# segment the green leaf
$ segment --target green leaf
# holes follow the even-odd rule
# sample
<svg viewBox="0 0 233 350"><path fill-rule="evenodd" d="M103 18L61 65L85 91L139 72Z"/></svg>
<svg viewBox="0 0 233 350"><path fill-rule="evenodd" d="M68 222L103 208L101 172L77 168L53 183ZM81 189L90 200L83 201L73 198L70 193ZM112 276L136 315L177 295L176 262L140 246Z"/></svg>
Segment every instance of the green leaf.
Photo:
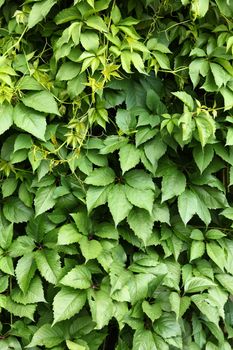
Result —
<svg viewBox="0 0 233 350"><path fill-rule="evenodd" d="M60 259L59 255L56 251L47 249L43 249L41 250L37 250L35 253L35 259L37 267L40 272L40 273L45 279L47 281L53 284L56 284L58 276L59 276L61 270Z"/></svg>
<svg viewBox="0 0 233 350"><path fill-rule="evenodd" d="M145 209L150 213L152 213L154 198L154 192L150 189L146 189L142 190L131 187L132 186L125 185L124 188L126 196L129 202L133 205L140 208Z"/></svg>
<svg viewBox="0 0 233 350"><path fill-rule="evenodd" d="M14 109L13 117L15 125L21 129L25 131L42 140L45 140L46 123L46 119L45 118L42 114L24 106L24 105L20 103L19 102Z"/></svg>
<svg viewBox="0 0 233 350"><path fill-rule="evenodd" d="M155 186L152 179L151 175L148 174L148 173L143 170L136 169L128 172L124 175L124 178L127 184L132 187L140 190L144 190L148 189L155 190Z"/></svg>
<svg viewBox="0 0 233 350"><path fill-rule="evenodd" d="M13 236L13 223L6 226L7 227L2 227L1 229L0 246L5 250L7 250L10 246L12 242Z"/></svg>
<svg viewBox="0 0 233 350"><path fill-rule="evenodd" d="M190 261L194 260L198 258L202 257L203 253L204 255L205 250L205 246L204 242L200 241L193 241L191 245L190 252Z"/></svg>
<svg viewBox="0 0 233 350"><path fill-rule="evenodd" d="M155 129L156 128L152 129L148 127L142 127L138 129L136 135L136 147L140 146L142 144L151 139L157 134L157 130Z"/></svg>
<svg viewBox="0 0 233 350"><path fill-rule="evenodd" d="M13 109L12 105L4 103L0 105L0 135L2 134L12 126L13 122Z"/></svg>
<svg viewBox="0 0 233 350"><path fill-rule="evenodd" d="M121 184L116 184L111 190L108 195L108 203L109 209L113 217L114 222L116 227L122 220L126 218L132 208L132 205L128 200L126 196L124 188L125 186Z"/></svg>
<svg viewBox="0 0 233 350"><path fill-rule="evenodd" d="M51 185L53 186L43 187L39 188L36 193L34 201L35 207L36 216L37 216L52 208L55 205L56 201L53 197L55 189L56 188L55 185Z"/></svg>
<svg viewBox="0 0 233 350"><path fill-rule="evenodd" d="M30 208L24 205L18 198L14 197L10 197L10 198L6 200L5 204L3 206L3 213L6 219L11 222L14 223L19 223L28 221L32 216L33 212L34 211Z"/></svg>
<svg viewBox="0 0 233 350"><path fill-rule="evenodd" d="M212 306L212 302L209 300L208 299L208 294L205 293L201 294L192 295L191 298L191 299L199 309L203 315L209 319L209 321L214 323L218 326L219 321L219 317L218 312L216 307Z"/></svg>
<svg viewBox="0 0 233 350"><path fill-rule="evenodd" d="M23 318L21 317L26 317L32 320L33 322L33 316L36 309L36 305L30 305L32 304L25 305L17 303L14 302L9 296L1 295L0 296L0 307L4 308L5 309L10 313L14 315Z"/></svg>
<svg viewBox="0 0 233 350"><path fill-rule="evenodd" d="M185 225L187 224L189 220L193 217L193 215L197 213L197 208L198 204L197 202L197 198L194 192L191 190L186 189L178 198L178 208L181 218Z"/></svg>
<svg viewBox="0 0 233 350"><path fill-rule="evenodd" d="M149 330L144 330L146 329L140 330L142 329L137 329L134 334L133 341L133 349L136 350L157 350L157 348L155 344L152 332Z"/></svg>
<svg viewBox="0 0 233 350"><path fill-rule="evenodd" d="M100 291L93 292L88 295L88 300L91 312L92 318L93 321L96 322L96 329L101 329L108 324L113 315L113 303L112 299L108 293L104 291L100 290Z"/></svg>
<svg viewBox="0 0 233 350"><path fill-rule="evenodd" d="M227 130L226 141L226 145L228 146L232 146L233 144L233 128L231 127L230 126Z"/></svg>
<svg viewBox="0 0 233 350"><path fill-rule="evenodd" d="M87 237L83 236L79 243L82 254L86 260L87 261L93 259L95 259L101 254L102 248L101 244L96 240L92 239L90 241Z"/></svg>
<svg viewBox="0 0 233 350"><path fill-rule="evenodd" d="M61 227L58 232L58 239L57 244L60 245L68 245L70 244L79 242L82 237L82 236L77 230L73 224L66 224L62 226Z"/></svg>
<svg viewBox="0 0 233 350"><path fill-rule="evenodd" d="M112 135L112 136L107 137L104 142L104 148L103 146L100 150L100 154L106 154L114 152L114 151L119 149L123 146L128 143L128 138L121 136Z"/></svg>
<svg viewBox="0 0 233 350"><path fill-rule="evenodd" d="M27 254L23 256L18 260L17 265L15 271L17 282L19 286L23 293L26 293L29 287L31 280L35 274L36 268L35 260L34 259L33 254Z"/></svg>
<svg viewBox="0 0 233 350"><path fill-rule="evenodd" d="M227 73L223 67L218 64L211 62L210 64L210 68L214 77L215 82L218 87L221 88L223 84L225 87L227 83L227 82L230 78L230 77Z"/></svg>
<svg viewBox="0 0 233 350"><path fill-rule="evenodd" d="M166 339L172 337L179 336L181 335L181 331L179 323L176 320L175 315L169 314L167 313L163 313L162 317L157 321L154 327L156 333Z"/></svg>
<svg viewBox="0 0 233 350"><path fill-rule="evenodd" d="M151 320L153 322L158 319L159 319L162 313L162 311L161 307L159 303L150 304L148 301L144 300L142 303L142 309L143 311Z"/></svg>
<svg viewBox="0 0 233 350"><path fill-rule="evenodd" d="M77 343L78 342L69 341L71 340L66 340L66 344L68 349L71 350L85 350L87 349L85 345L83 346Z"/></svg>
<svg viewBox="0 0 233 350"><path fill-rule="evenodd" d="M215 276L216 278L225 289L229 292L231 293L229 294L233 294L233 276L232 276L228 274L223 274L223 273L221 274L216 274Z"/></svg>
<svg viewBox="0 0 233 350"><path fill-rule="evenodd" d="M153 208L152 216L155 222L156 221L157 221L165 223L170 224L170 214L168 206L164 203L162 204L158 203L154 203Z"/></svg>
<svg viewBox="0 0 233 350"><path fill-rule="evenodd" d="M64 339L64 329L62 326L58 325L51 326L50 324L43 324L40 328L36 330L33 336L31 342L25 347L28 348L32 348L38 346L46 346L44 347L50 348L55 347L55 346L60 344Z"/></svg>
<svg viewBox="0 0 233 350"><path fill-rule="evenodd" d="M19 288L14 288L11 294L11 297L14 302L20 303L25 305L30 304L38 303L41 302L45 302L44 293L42 284L41 279L37 276L35 276L31 281L27 290L24 294Z"/></svg>
<svg viewBox="0 0 233 350"><path fill-rule="evenodd" d="M59 110L58 112L58 107L57 103L55 99L51 93L47 91L42 91L38 92L28 93L22 100L22 101L24 105L33 109L40 112L49 113L53 114L60 115Z"/></svg>
<svg viewBox="0 0 233 350"><path fill-rule="evenodd" d="M183 173L176 169L177 168L172 169L171 167L170 171L168 170L163 177L162 182L162 202L174 197L174 196L178 196L182 194L185 190L186 184L186 179Z"/></svg>
<svg viewBox="0 0 233 350"><path fill-rule="evenodd" d="M193 3L192 1L191 10L194 14L195 19L196 17L201 18L205 16L209 8L209 0L195 0Z"/></svg>
<svg viewBox="0 0 233 350"><path fill-rule="evenodd" d="M140 161L140 151L132 144L128 144L120 148L119 155L120 164L122 171L123 174L127 171L135 167Z"/></svg>
<svg viewBox="0 0 233 350"><path fill-rule="evenodd" d="M56 0L46 0L38 2L33 5L31 10L29 14L28 21L28 27L29 29L33 27L38 23L43 20L49 12L52 7L56 4Z"/></svg>
<svg viewBox="0 0 233 350"><path fill-rule="evenodd" d="M224 99L224 107L225 107L224 109L225 111L231 109L233 106L233 91L227 87L222 87L220 90L221 93Z"/></svg>
<svg viewBox="0 0 233 350"><path fill-rule="evenodd" d="M110 186L102 187L98 187L90 186L87 191L86 201L87 205L88 212L90 213L93 209L106 203L108 198L108 194L111 190L112 189L112 185L108 185Z"/></svg>
<svg viewBox="0 0 233 350"><path fill-rule="evenodd" d="M7 274L14 276L14 270L13 261L11 257L9 256L0 256L0 270Z"/></svg>
<svg viewBox="0 0 233 350"><path fill-rule="evenodd" d="M98 50L99 44L99 37L97 34L97 33L90 31L86 31L86 32L81 34L80 39L82 45L86 51L94 51L94 52Z"/></svg>
<svg viewBox="0 0 233 350"><path fill-rule="evenodd" d="M88 18L85 22L86 23L88 27L95 29L100 32L108 32L108 29L106 24L103 19L99 16L96 16L96 15Z"/></svg>
<svg viewBox="0 0 233 350"><path fill-rule="evenodd" d="M194 107L194 102L192 97L187 93L183 91L179 91L171 93L181 100L184 104L185 105L189 108L190 111L193 111Z"/></svg>
<svg viewBox="0 0 233 350"><path fill-rule="evenodd" d="M198 134L201 144L202 148L203 147L209 142L209 140L215 136L216 125L214 119L209 115L203 114L195 118L196 126L197 126Z"/></svg>
<svg viewBox="0 0 233 350"><path fill-rule="evenodd" d="M214 151L212 146L211 145L207 145L203 148L199 147L201 146L197 146L193 149L193 153L194 159L201 173L206 169L212 160L214 156Z"/></svg>
<svg viewBox="0 0 233 350"><path fill-rule="evenodd" d="M85 183L95 186L106 186L114 182L115 178L115 174L113 170L111 168L107 167L101 167L103 168L98 168L94 169L90 175L85 179Z"/></svg>
<svg viewBox="0 0 233 350"><path fill-rule="evenodd" d="M186 293L192 293L201 292L208 288L216 286L216 284L208 278L204 277L194 277L190 278L185 282L184 289Z"/></svg>
<svg viewBox="0 0 233 350"><path fill-rule="evenodd" d="M216 242L208 242L210 243L206 243L206 250L208 255L212 261L214 261L217 266L223 271L226 263L226 259L224 251Z"/></svg>
<svg viewBox="0 0 233 350"><path fill-rule="evenodd" d="M5 198L13 194L16 188L17 188L18 182L16 178L14 177L10 178L7 178L2 184L2 194L3 198Z"/></svg>
<svg viewBox="0 0 233 350"><path fill-rule="evenodd" d="M76 62L70 62L70 61L62 64L58 71L57 76L56 74L56 79L60 81L64 81L71 80L77 76L80 72L81 69L80 64L74 63Z"/></svg>
<svg viewBox="0 0 233 350"><path fill-rule="evenodd" d="M86 292L82 291L73 290L72 288L64 287L56 294L56 295L54 299L53 304L54 319L53 326L58 322L68 319L69 319L76 314L82 309L86 302Z"/></svg>
<svg viewBox="0 0 233 350"><path fill-rule="evenodd" d="M140 238L143 242L145 246L146 245L152 234L152 230L154 222L150 215L146 210L138 208L133 208L130 212L127 219L128 223L130 227L134 232L136 236Z"/></svg>
<svg viewBox="0 0 233 350"><path fill-rule="evenodd" d="M75 267L65 275L65 276L58 282L66 286L71 287L77 289L86 289L91 287L91 274L88 268L84 265L79 265Z"/></svg>
<svg viewBox="0 0 233 350"><path fill-rule="evenodd" d="M218 240L226 236L226 234L225 234L219 230L217 229L211 229L207 231L205 235L205 236L207 239L211 239Z"/></svg>

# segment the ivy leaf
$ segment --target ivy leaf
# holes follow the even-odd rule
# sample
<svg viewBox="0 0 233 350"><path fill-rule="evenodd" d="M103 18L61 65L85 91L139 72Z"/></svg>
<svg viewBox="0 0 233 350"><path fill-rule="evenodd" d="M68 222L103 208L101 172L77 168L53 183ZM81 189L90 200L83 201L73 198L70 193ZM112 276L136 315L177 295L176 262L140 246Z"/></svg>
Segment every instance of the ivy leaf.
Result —
<svg viewBox="0 0 233 350"><path fill-rule="evenodd" d="M86 292L82 291L73 290L72 288L64 287L56 294L56 295L54 299L53 304L54 319L53 326L58 322L59 322L63 320L69 319L76 314L82 309L86 302Z"/></svg>
<svg viewBox="0 0 233 350"><path fill-rule="evenodd" d="M53 114L60 115L58 108L57 103L55 99L51 93L47 91L40 91L38 92L28 93L22 100L22 101L24 105L33 109L40 112L49 113Z"/></svg>
<svg viewBox="0 0 233 350"><path fill-rule="evenodd" d="M43 187L39 188L36 193L34 201L35 206L36 216L37 216L52 208L55 204L56 202L54 198L53 197L56 186L55 185L51 185L53 186Z"/></svg>
<svg viewBox="0 0 233 350"><path fill-rule="evenodd" d="M60 259L59 254L55 251L47 249L43 249L41 250L37 250L34 255L38 270L39 270L42 276L43 277L49 282L53 284L56 284L61 268L60 263Z"/></svg>
<svg viewBox="0 0 233 350"><path fill-rule="evenodd" d="M189 220L193 217L193 215L197 213L197 208L198 204L197 202L197 198L194 192L191 190L186 189L178 198L178 208L181 218L185 225L187 224Z"/></svg>
<svg viewBox="0 0 233 350"><path fill-rule="evenodd" d="M25 305L30 304L38 303L41 302L45 302L44 293L42 284L41 279L37 276L35 276L31 281L26 293L22 292L19 288L14 288L11 294L11 297L14 302L20 303Z"/></svg>
<svg viewBox="0 0 233 350"><path fill-rule="evenodd" d="M233 294L233 276L232 276L228 274L220 273L222 274L216 274L215 276L216 278L225 289L231 293L229 294Z"/></svg>
<svg viewBox="0 0 233 350"><path fill-rule="evenodd" d="M84 265L80 265L75 267L65 275L65 276L58 282L66 286L71 287L77 289L86 289L91 287L91 274L88 268Z"/></svg>
<svg viewBox="0 0 233 350"><path fill-rule="evenodd" d="M0 246L5 250L7 250L10 246L12 242L13 236L13 224L11 224L4 227L2 227L1 232L0 242Z"/></svg>
<svg viewBox="0 0 233 350"><path fill-rule="evenodd" d="M134 334L133 341L133 349L138 350L145 350L143 349L152 350L157 350L157 346L156 345L151 331L149 330L145 330L137 329Z"/></svg>
<svg viewBox="0 0 233 350"><path fill-rule="evenodd" d="M142 309L143 311L151 320L153 322L158 319L159 319L162 313L161 305L158 303L151 304L147 301L145 299L142 304Z"/></svg>
<svg viewBox="0 0 233 350"><path fill-rule="evenodd" d="M185 105L189 108L190 111L193 111L194 107L194 102L192 97L187 93L183 91L179 91L171 93L181 100L184 104Z"/></svg>
<svg viewBox="0 0 233 350"><path fill-rule="evenodd" d="M102 187L98 187L90 186L87 191L86 201L87 205L88 212L90 213L93 209L106 203L108 198L108 194L112 188L112 185L108 185L110 186Z"/></svg>
<svg viewBox="0 0 233 350"><path fill-rule="evenodd" d="M216 286L216 284L208 278L204 277L192 277L185 282L184 289L186 293L192 293L201 292L208 288Z"/></svg>
<svg viewBox="0 0 233 350"><path fill-rule="evenodd" d="M128 144L120 148L119 154L119 158L122 171L123 174L127 171L135 167L140 161L140 151L132 144Z"/></svg>
<svg viewBox="0 0 233 350"><path fill-rule="evenodd" d="M137 169L127 172L124 176L124 178L127 184L132 187L140 190L144 190L148 189L155 190L155 186L152 179L151 175L150 175L146 172L143 170L135 170Z"/></svg>
<svg viewBox="0 0 233 350"><path fill-rule="evenodd" d="M134 231L135 235L141 239L143 241L144 245L146 245L148 240L150 239L154 222L149 213L144 209L137 208L133 208L130 212L128 216L127 220L131 229Z"/></svg>
<svg viewBox="0 0 233 350"><path fill-rule="evenodd" d="M201 173L206 169L212 160L214 156L214 151L212 146L211 145L207 145L203 148L202 148L199 146L195 147L193 151L193 153L194 159Z"/></svg>
<svg viewBox="0 0 233 350"><path fill-rule="evenodd" d="M82 236L77 230L73 224L65 224L59 229L58 234L58 242L57 240L58 245L68 245L70 244L79 242L82 237Z"/></svg>
<svg viewBox="0 0 233 350"><path fill-rule="evenodd" d="M28 27L29 29L33 27L43 19L49 12L52 7L56 4L56 0L46 0L42 1L38 2L40 3L35 3L32 7L32 8L29 14L28 23Z"/></svg>
<svg viewBox="0 0 233 350"><path fill-rule="evenodd" d="M38 346L44 346L48 348L50 348L55 347L55 346L60 344L64 339L64 329L62 326L58 325L51 326L50 324L44 324L37 330L36 330L33 336L31 342L25 347L28 348L32 348Z"/></svg>
<svg viewBox="0 0 233 350"><path fill-rule="evenodd" d="M104 291L100 290L100 291L90 293L88 297L88 301L89 303L93 321L96 322L96 327L97 329L101 329L106 325L107 325L110 319L112 318L113 314L113 302L109 294Z"/></svg>
<svg viewBox="0 0 233 350"><path fill-rule="evenodd" d="M198 258L202 257L205 251L205 246L204 242L200 241L193 241L191 245L190 252L190 263L193 259L194 260Z"/></svg>
<svg viewBox="0 0 233 350"><path fill-rule="evenodd" d="M99 16L91 16L84 22L91 28L93 28L100 32L108 32L108 29L106 24L103 19Z"/></svg>
<svg viewBox="0 0 233 350"><path fill-rule="evenodd" d="M25 293L28 289L30 282L34 275L36 270L36 266L33 254L27 254L25 255L19 259L15 270L16 278L19 286L23 293Z"/></svg>
<svg viewBox="0 0 233 350"><path fill-rule="evenodd" d="M176 169L177 168L172 169L172 167L170 170L168 169L163 177L162 182L162 202L166 201L172 197L181 195L185 190L186 184L186 179L183 173Z"/></svg>
<svg viewBox="0 0 233 350"><path fill-rule="evenodd" d="M36 309L36 305L29 304L27 305L16 303L8 296L2 295L0 295L0 307L4 308L5 309L10 313L14 315L23 318L21 317L26 317L32 320L33 322L33 316Z"/></svg>
<svg viewBox="0 0 233 350"><path fill-rule="evenodd" d="M132 208L132 205L128 200L125 193L124 187L125 186L120 184L116 184L111 190L108 195L108 203L109 209L113 217L116 226L123 220L126 218Z"/></svg>
<svg viewBox="0 0 233 350"><path fill-rule="evenodd" d="M2 134L12 126L13 122L13 109L12 105L4 103L0 105L0 135Z"/></svg>
<svg viewBox="0 0 233 350"><path fill-rule="evenodd" d="M124 188L126 196L128 200L131 204L140 208L145 209L150 213L152 213L153 204L154 200L154 193L152 190L148 189L140 190L127 185L125 185Z"/></svg>
<svg viewBox="0 0 233 350"><path fill-rule="evenodd" d="M14 276L14 270L13 261L11 257L9 256L0 256L0 270L7 274Z"/></svg>
<svg viewBox="0 0 233 350"><path fill-rule="evenodd" d="M93 170L91 174L85 179L85 183L95 186L106 186L114 182L115 178L115 174L113 170L111 168L107 167L102 167L104 168L98 168Z"/></svg>
<svg viewBox="0 0 233 350"><path fill-rule="evenodd" d="M223 271L226 263L226 259L224 251L217 243L213 242L208 242L210 243L206 243L206 249L207 253L211 260L213 260L218 267Z"/></svg>
<svg viewBox="0 0 233 350"><path fill-rule="evenodd" d="M13 197L8 198L3 206L3 211L4 215L8 221L15 223L19 223L28 221L32 216L34 211L30 208L24 205L25 204L18 199L19 198Z"/></svg>
<svg viewBox="0 0 233 350"><path fill-rule="evenodd" d="M13 119L16 126L23 130L44 141L45 139L46 124L46 120L44 116L39 112L33 110L27 107L20 103L19 102L14 109L13 115Z"/></svg>
<svg viewBox="0 0 233 350"><path fill-rule="evenodd" d="M93 239L89 240L87 237L83 236L79 243L82 254L86 260L86 261L97 258L100 254L102 250L102 246L101 245L98 241Z"/></svg>

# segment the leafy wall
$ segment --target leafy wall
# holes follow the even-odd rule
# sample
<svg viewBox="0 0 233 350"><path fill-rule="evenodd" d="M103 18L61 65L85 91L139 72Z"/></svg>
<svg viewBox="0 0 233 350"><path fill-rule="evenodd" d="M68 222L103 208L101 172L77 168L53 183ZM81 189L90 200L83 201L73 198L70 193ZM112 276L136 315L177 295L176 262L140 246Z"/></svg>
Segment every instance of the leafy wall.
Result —
<svg viewBox="0 0 233 350"><path fill-rule="evenodd" d="M0 36L0 187L0 264L1 350L15 349L92 350L167 350L172 349L201 350L230 350L233 345L233 253L232 228L233 212L232 201L233 169L233 0L121 0L39 0L16 1L0 0L1 23Z"/></svg>

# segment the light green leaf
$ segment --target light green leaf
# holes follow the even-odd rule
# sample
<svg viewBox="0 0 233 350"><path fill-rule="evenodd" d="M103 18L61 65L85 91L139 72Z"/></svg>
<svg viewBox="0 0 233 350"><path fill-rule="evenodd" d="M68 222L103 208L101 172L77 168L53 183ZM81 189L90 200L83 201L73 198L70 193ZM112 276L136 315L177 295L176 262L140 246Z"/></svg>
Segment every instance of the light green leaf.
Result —
<svg viewBox="0 0 233 350"><path fill-rule="evenodd" d="M113 303L112 299L108 293L104 291L100 290L98 291L94 291L88 295L88 300L92 316L92 320L97 323L96 324L96 329L101 329L106 325L108 324L113 315Z"/></svg>
<svg viewBox="0 0 233 350"><path fill-rule="evenodd" d="M231 109L233 106L233 91L227 87L222 87L220 90L221 93L224 99L224 107L225 107L224 109L225 111Z"/></svg>
<svg viewBox="0 0 233 350"><path fill-rule="evenodd" d="M216 63L211 62L210 64L210 68L214 77L215 82L218 87L220 88L224 85L225 87L227 83L230 78L230 74L229 76L226 71L223 67Z"/></svg>
<svg viewBox="0 0 233 350"><path fill-rule="evenodd" d="M133 349L136 350L156 350L158 349L155 343L152 332L149 330L143 329L137 329L134 334L133 341Z"/></svg>
<svg viewBox="0 0 233 350"><path fill-rule="evenodd" d="M13 236L13 223L1 228L0 245L4 250L7 250L10 246L12 242Z"/></svg>
<svg viewBox="0 0 233 350"><path fill-rule="evenodd" d="M33 254L26 254L19 259L17 263L15 271L17 282L19 286L23 293L26 293L29 287L30 282L34 275L36 270L36 266Z"/></svg>
<svg viewBox="0 0 233 350"><path fill-rule="evenodd" d="M6 200L5 204L3 206L3 213L7 220L13 223L18 223L25 222L29 220L33 214L33 210L30 208L24 205L19 199L14 197L10 197L10 198Z"/></svg>
<svg viewBox="0 0 233 350"><path fill-rule="evenodd" d="M131 229L134 231L135 235L141 239L143 239L142 240L145 246L151 235L154 222L149 213L144 209L137 208L133 208L130 212L128 216L127 220Z"/></svg>
<svg viewBox="0 0 233 350"><path fill-rule="evenodd" d="M66 286L71 287L77 289L86 289L91 287L91 274L88 268L84 265L79 265L75 267L64 276L59 282L60 283Z"/></svg>
<svg viewBox="0 0 233 350"><path fill-rule="evenodd" d="M151 320L153 322L158 319L159 319L162 313L161 305L158 303L151 304L147 301L145 299L142 303L142 309L143 311Z"/></svg>
<svg viewBox="0 0 233 350"><path fill-rule="evenodd" d="M21 317L26 317L32 320L33 322L33 316L36 309L36 305L30 305L32 304L25 305L17 303L14 302L9 296L1 295L0 296L0 307L4 308L5 309L10 313L14 315L23 318Z"/></svg>
<svg viewBox="0 0 233 350"><path fill-rule="evenodd" d="M77 343L78 342L69 341L71 340L66 340L66 344L68 349L71 350L85 350L87 349L85 345L84 346Z"/></svg>
<svg viewBox="0 0 233 350"><path fill-rule="evenodd" d="M176 169L177 168L172 169L171 167L171 170L166 172L162 180L162 202L174 197L174 196L178 196L182 194L185 190L186 184L186 179L183 173Z"/></svg>
<svg viewBox="0 0 233 350"><path fill-rule="evenodd" d="M25 131L42 140L45 140L46 122L46 120L44 116L39 112L33 110L27 107L20 103L19 102L14 109L13 117L15 125L21 129Z"/></svg>
<svg viewBox="0 0 233 350"><path fill-rule="evenodd" d="M121 136L112 135L112 136L107 137L104 142L104 148L103 146L100 150L100 154L108 154L113 152L118 149L119 149L124 145L128 143L128 138Z"/></svg>
<svg viewBox="0 0 233 350"><path fill-rule="evenodd" d="M227 131L226 140L226 145L228 146L232 146L233 144L233 129L232 127L228 127Z"/></svg>
<svg viewBox="0 0 233 350"><path fill-rule="evenodd" d="M114 220L115 226L117 226L119 222L120 222L126 218L132 208L132 205L128 200L125 193L124 186L125 185L120 184L116 184L111 190L108 195L108 203L109 209L112 215Z"/></svg>
<svg viewBox="0 0 233 350"><path fill-rule="evenodd" d="M170 224L170 214L169 209L167 205L168 204L163 203L163 204L158 203L154 203L153 208L152 216L155 222L156 221L157 221L165 223Z"/></svg>
<svg viewBox="0 0 233 350"><path fill-rule="evenodd" d="M27 290L24 294L19 288L14 288L11 294L11 297L14 302L20 303L25 305L29 304L33 304L41 302L45 302L44 293L42 284L41 279L37 276L35 276L31 281Z"/></svg>
<svg viewBox="0 0 233 350"><path fill-rule="evenodd" d="M125 185L124 188L126 196L128 200L131 204L135 206L146 210L150 213L152 213L154 198L154 192L150 189L146 189L142 190L131 187L132 186Z"/></svg>
<svg viewBox="0 0 233 350"><path fill-rule="evenodd" d="M52 7L56 4L56 0L46 0L35 3L33 6L29 14L28 21L28 28L32 28L33 27L38 23L43 20L49 12Z"/></svg>
<svg viewBox="0 0 233 350"><path fill-rule="evenodd" d="M190 111L193 111L194 107L194 101L192 97L187 93L183 91L179 91L171 93L181 100L184 104L185 105L189 108Z"/></svg>
<svg viewBox="0 0 233 350"><path fill-rule="evenodd" d="M62 81L72 80L74 78L79 74L81 69L80 65L74 62L69 61L64 63L63 63L59 69L57 74L56 77L57 80Z"/></svg>
<svg viewBox="0 0 233 350"><path fill-rule="evenodd" d="M13 108L11 104L4 103L0 105L0 135L4 133L4 132L10 128L13 123Z"/></svg>
<svg viewBox="0 0 233 350"><path fill-rule="evenodd" d="M51 185L53 186L43 187L39 188L36 193L34 201L35 207L36 216L37 216L52 208L55 205L56 201L53 197L54 192L56 187L55 185Z"/></svg>
<svg viewBox="0 0 233 350"><path fill-rule="evenodd" d="M226 234L225 234L219 230L217 229L211 229L207 231L205 235L205 236L207 239L211 239L218 240L226 236Z"/></svg>
<svg viewBox="0 0 233 350"><path fill-rule="evenodd" d="M0 256L0 270L7 274L14 276L14 270L13 261L11 257L9 256Z"/></svg>
<svg viewBox="0 0 233 350"><path fill-rule="evenodd" d="M212 137L213 139L215 135L216 125L216 124L212 116L204 114L202 114L195 118L195 120L198 132L199 140L200 138L201 146L203 147L209 142Z"/></svg>
<svg viewBox="0 0 233 350"><path fill-rule="evenodd" d="M127 184L132 187L135 188L142 190L151 189L151 190L155 190L155 186L152 179L151 175L150 175L146 172L143 170L136 169L128 172L124 175L124 178Z"/></svg>
<svg viewBox="0 0 233 350"><path fill-rule="evenodd" d="M212 146L211 145L207 145L203 148L201 148L198 144L193 150L193 156L196 163L201 173L206 169L212 160L214 156L214 151ZM233 135L232 136L233 138Z"/></svg>
<svg viewBox="0 0 233 350"><path fill-rule="evenodd" d="M206 250L208 255L212 261L214 261L217 266L223 271L226 263L226 257L223 248L219 246L216 242L208 242L210 243L206 243Z"/></svg>
<svg viewBox="0 0 233 350"><path fill-rule="evenodd" d="M198 206L197 199L195 193L191 190L186 189L178 198L178 208L181 218L185 225L188 223L188 222L193 216L197 211L197 204Z"/></svg>
<svg viewBox="0 0 233 350"><path fill-rule="evenodd" d="M223 274L224 273L220 274L216 274L215 276L216 278L225 289L233 295L233 276L232 276L228 274Z"/></svg>
<svg viewBox="0 0 233 350"><path fill-rule="evenodd" d="M40 112L49 113L53 114L60 115L59 110L58 112L58 107L57 103L55 99L51 93L47 91L42 91L38 92L28 93L22 100L22 101L24 105L33 109Z"/></svg>
<svg viewBox="0 0 233 350"><path fill-rule="evenodd" d="M196 17L201 18L205 16L208 10L209 6L209 0L194 0L196 1L192 1L191 10L194 14L195 19Z"/></svg>
<svg viewBox="0 0 233 350"><path fill-rule="evenodd" d="M54 347L59 344L64 340L64 327L59 325L56 325L52 326L49 324L44 324L37 330L36 330L33 336L31 342L25 347L28 348L32 348L38 346L46 346L44 347L50 348Z"/></svg>
<svg viewBox="0 0 233 350"><path fill-rule="evenodd" d="M82 236L77 230L73 224L66 224L62 226L61 227L58 232L58 240L57 244L60 245L68 245L70 244L79 242L82 237Z"/></svg>
<svg viewBox="0 0 233 350"><path fill-rule="evenodd" d="M98 50L99 44L99 38L97 34L97 33L90 31L86 31L86 32L81 34L80 39L82 45L86 51L94 51L94 52Z"/></svg>
<svg viewBox="0 0 233 350"><path fill-rule="evenodd" d="M114 182L115 178L115 174L113 170L111 168L107 167L101 167L103 168L98 168L93 170L89 176L85 179L85 183L95 186L106 186Z"/></svg>
<svg viewBox="0 0 233 350"><path fill-rule="evenodd" d="M211 287L215 287L216 285L215 283L208 278L204 277L191 277L185 282L184 289L186 293L192 293L201 292Z"/></svg>
<svg viewBox="0 0 233 350"><path fill-rule="evenodd" d="M210 300L208 300L208 294L205 293L201 294L192 295L191 298L191 299L199 309L204 316L208 318L210 322L212 322L218 326L219 320L219 316L218 312L217 307L213 306Z"/></svg>
<svg viewBox="0 0 233 350"><path fill-rule="evenodd" d="M2 184L2 194L3 198L5 198L13 194L16 188L17 188L18 182L16 178L15 177L12 177L5 179Z"/></svg>
<svg viewBox="0 0 233 350"><path fill-rule="evenodd" d="M86 23L88 27L95 29L100 32L108 32L108 29L106 24L103 19L99 16L95 15L95 16L88 17L88 19L84 22Z"/></svg>
<svg viewBox="0 0 233 350"><path fill-rule="evenodd" d="M93 259L95 259L101 254L102 248L101 244L96 240L92 239L90 241L87 237L83 236L81 240L79 241L80 247L82 254L86 260L87 261Z"/></svg>
<svg viewBox="0 0 233 350"><path fill-rule="evenodd" d="M181 335L181 331L180 326L175 317L176 316L171 314L165 313L163 313L162 317L157 321L154 327L156 333L166 339L172 337L180 336Z"/></svg>
<svg viewBox="0 0 233 350"><path fill-rule="evenodd" d="M123 174L127 171L135 167L140 161L140 151L132 144L128 144L120 148L119 154L119 158L122 171Z"/></svg>
<svg viewBox="0 0 233 350"><path fill-rule="evenodd" d="M87 205L88 212L90 213L93 209L106 203L108 198L108 194L111 190L112 189L112 185L108 185L110 186L102 187L98 187L90 186L87 191L86 201Z"/></svg>
<svg viewBox="0 0 233 350"><path fill-rule="evenodd" d="M41 275L49 282L53 284L56 284L58 276L59 276L61 269L60 259L59 255L55 250L43 249L41 250L37 250L35 253L35 259L37 267L40 272Z"/></svg>
<svg viewBox="0 0 233 350"><path fill-rule="evenodd" d="M205 246L204 242L200 241L193 241L191 245L190 252L190 262L195 259L202 257L203 253L204 255L205 250Z"/></svg>
<svg viewBox="0 0 233 350"><path fill-rule="evenodd" d="M82 291L78 291L71 288L65 287L63 287L56 295L54 299L53 304L54 320L53 325L54 327L54 324L63 320L69 319L76 314L82 309L85 304L86 300L86 292Z"/></svg>

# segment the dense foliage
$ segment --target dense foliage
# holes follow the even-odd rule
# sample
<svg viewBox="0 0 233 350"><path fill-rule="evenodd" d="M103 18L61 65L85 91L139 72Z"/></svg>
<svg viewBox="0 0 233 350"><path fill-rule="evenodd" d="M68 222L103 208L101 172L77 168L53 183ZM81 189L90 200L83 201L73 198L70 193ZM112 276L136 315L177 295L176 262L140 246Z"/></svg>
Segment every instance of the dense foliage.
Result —
<svg viewBox="0 0 233 350"><path fill-rule="evenodd" d="M0 264L1 350L15 349L92 350L167 350L172 349L201 350L230 350L233 345L233 202L232 198L233 172L233 0L227 0L57 0L30 0L22 1L0 0L1 23L0 36L0 246Z"/></svg>

